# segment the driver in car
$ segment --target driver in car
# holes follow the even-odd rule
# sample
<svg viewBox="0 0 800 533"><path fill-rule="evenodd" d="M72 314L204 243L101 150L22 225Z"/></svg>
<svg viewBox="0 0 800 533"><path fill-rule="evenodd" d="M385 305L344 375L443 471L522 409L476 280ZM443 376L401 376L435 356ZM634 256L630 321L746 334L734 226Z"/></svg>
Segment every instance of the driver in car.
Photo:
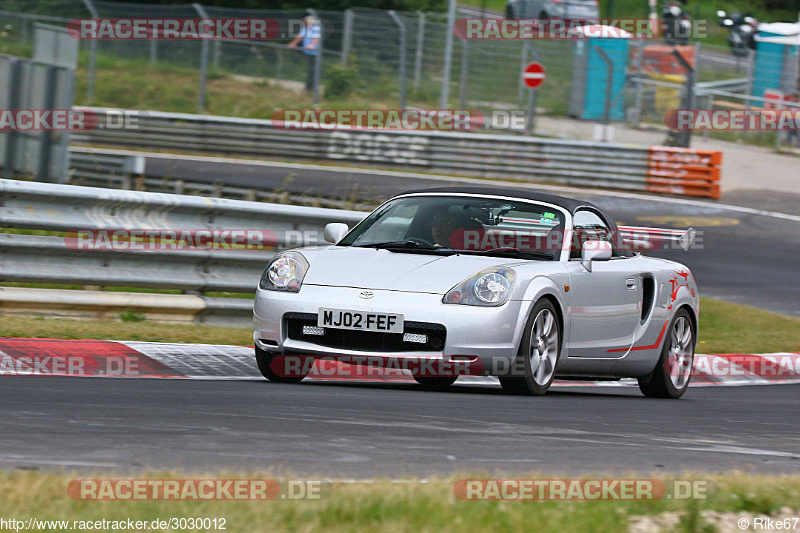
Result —
<svg viewBox="0 0 800 533"><path fill-rule="evenodd" d="M463 249L464 232L468 230L479 230L483 229L483 225L466 215L454 214L446 210L444 211L437 211L432 218L432 225L431 230L434 246L438 247Z"/></svg>

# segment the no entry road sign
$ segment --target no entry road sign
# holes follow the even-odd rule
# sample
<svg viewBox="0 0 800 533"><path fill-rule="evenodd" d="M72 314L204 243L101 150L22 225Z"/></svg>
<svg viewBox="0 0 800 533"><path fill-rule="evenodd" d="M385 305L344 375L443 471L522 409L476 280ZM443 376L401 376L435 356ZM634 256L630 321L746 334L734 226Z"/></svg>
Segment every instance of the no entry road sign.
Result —
<svg viewBox="0 0 800 533"><path fill-rule="evenodd" d="M541 63L535 62L531 62L525 69L522 75L523 80L527 87L534 89L538 88L543 82L546 76L544 68Z"/></svg>

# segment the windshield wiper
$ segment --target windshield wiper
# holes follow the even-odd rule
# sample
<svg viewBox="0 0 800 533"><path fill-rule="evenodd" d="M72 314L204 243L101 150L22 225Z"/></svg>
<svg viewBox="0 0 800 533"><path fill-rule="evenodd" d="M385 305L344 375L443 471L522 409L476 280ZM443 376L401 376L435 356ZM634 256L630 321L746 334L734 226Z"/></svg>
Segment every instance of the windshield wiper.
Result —
<svg viewBox="0 0 800 533"><path fill-rule="evenodd" d="M465 253L477 255L483 255L505 257L517 257L524 258L529 257L540 258L549 260L553 260L553 255L550 253L538 251L522 250L514 247L505 247L486 250L459 250L458 253Z"/></svg>
<svg viewBox="0 0 800 533"><path fill-rule="evenodd" d="M423 250L440 250L441 248L425 244L410 240L398 240L396 241L388 241L368 243L358 244L353 244L354 247L364 247L380 249L397 248L403 248Z"/></svg>

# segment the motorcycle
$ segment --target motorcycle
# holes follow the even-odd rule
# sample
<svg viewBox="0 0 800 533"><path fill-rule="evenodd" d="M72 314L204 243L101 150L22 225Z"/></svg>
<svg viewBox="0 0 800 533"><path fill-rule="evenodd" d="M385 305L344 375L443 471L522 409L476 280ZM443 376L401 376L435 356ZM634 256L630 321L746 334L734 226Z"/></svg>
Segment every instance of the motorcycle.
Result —
<svg viewBox="0 0 800 533"><path fill-rule="evenodd" d="M729 44L731 52L735 55L741 57L747 56L750 49L755 49L755 36L758 32L757 27L757 21L749 15L737 13L733 13L728 16L725 11L720 10L716 12L719 19L720 26L729 29L729 34L727 40Z"/></svg>
<svg viewBox="0 0 800 533"><path fill-rule="evenodd" d="M677 1L671 1L665 4L662 10L661 20L663 29L663 35L666 42L672 45L683 45L687 44L690 36L692 27L691 18L688 12L684 10L682 6L686 4L685 0L679 0Z"/></svg>

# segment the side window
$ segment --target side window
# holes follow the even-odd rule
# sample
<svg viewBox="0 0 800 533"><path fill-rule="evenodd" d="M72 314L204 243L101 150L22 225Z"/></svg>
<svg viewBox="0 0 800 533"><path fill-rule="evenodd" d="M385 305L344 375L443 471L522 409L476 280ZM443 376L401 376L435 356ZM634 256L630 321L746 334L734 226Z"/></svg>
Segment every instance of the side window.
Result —
<svg viewBox="0 0 800 533"><path fill-rule="evenodd" d="M574 234L571 239L571 246L570 259L581 259L582 244L590 240L598 240L610 242L614 244L610 229L604 221L595 212L583 209L576 212L573 217ZM613 255L617 255L615 250Z"/></svg>

